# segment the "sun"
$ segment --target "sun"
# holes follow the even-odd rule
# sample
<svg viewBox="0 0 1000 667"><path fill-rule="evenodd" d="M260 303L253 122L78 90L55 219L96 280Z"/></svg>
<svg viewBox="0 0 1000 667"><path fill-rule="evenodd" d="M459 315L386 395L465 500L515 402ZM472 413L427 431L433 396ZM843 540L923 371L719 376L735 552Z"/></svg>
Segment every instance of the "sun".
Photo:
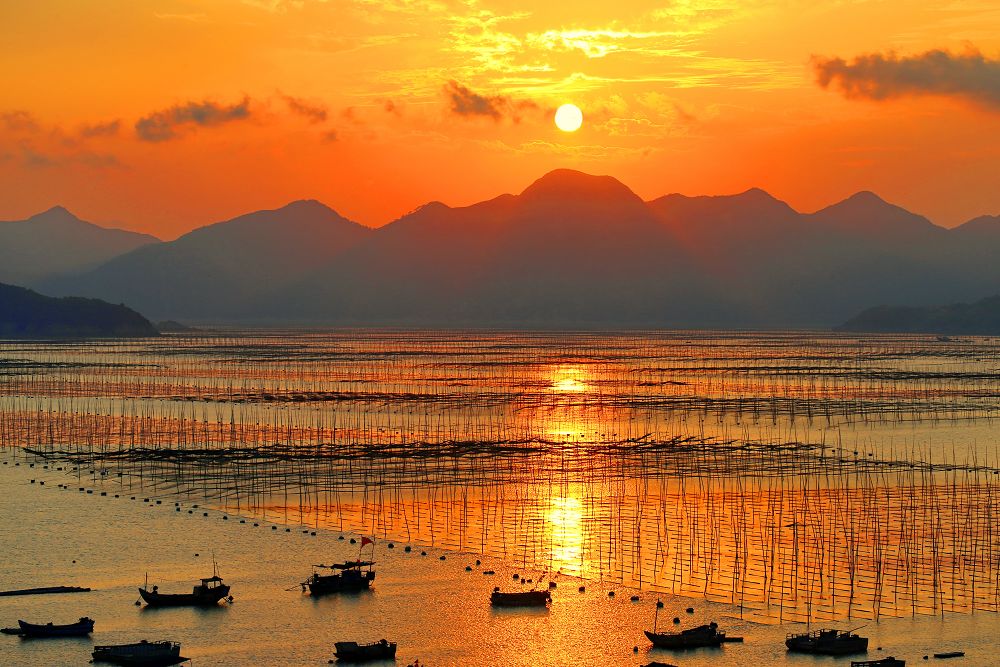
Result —
<svg viewBox="0 0 1000 667"><path fill-rule="evenodd" d="M573 132L577 130L581 127L583 119L583 114L579 107L570 103L560 105L555 114L555 123L558 128L565 132Z"/></svg>

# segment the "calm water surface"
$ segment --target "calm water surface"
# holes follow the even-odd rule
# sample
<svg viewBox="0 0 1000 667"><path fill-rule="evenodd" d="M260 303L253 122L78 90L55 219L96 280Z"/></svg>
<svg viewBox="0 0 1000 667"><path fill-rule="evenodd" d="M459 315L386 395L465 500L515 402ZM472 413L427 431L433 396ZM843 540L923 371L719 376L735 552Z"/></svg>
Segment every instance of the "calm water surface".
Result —
<svg viewBox="0 0 1000 667"><path fill-rule="evenodd" d="M342 331L307 333L240 332L171 336L147 342L0 343L0 440L7 449L0 509L2 588L79 583L99 589L90 595L0 599L4 621L97 618L99 642L164 637L180 640L196 664L318 664L330 657L333 640L390 638L400 643L399 664L417 657L430 665L640 664L651 659L678 664L848 663L784 655L782 639L803 621L866 629L875 657L891 654L909 659L956 647L969 652L963 664L989 664L1000 599L996 415L1000 409L1000 345L996 340L768 333L535 334L483 332ZM376 535L381 563L375 591L367 595L313 601L295 588L315 564L357 555L339 536ZM713 619L748 642L707 653L649 655L641 630L650 626L657 596L667 603L660 620L679 615L686 625ZM234 588L235 605L218 609L144 611L132 605L142 579L182 589L209 571L213 551ZM514 586L513 573L537 579L544 571L560 584L551 611L495 613L485 602L493 585ZM2 664L68 664L87 658L86 641L28 642L4 637Z"/></svg>

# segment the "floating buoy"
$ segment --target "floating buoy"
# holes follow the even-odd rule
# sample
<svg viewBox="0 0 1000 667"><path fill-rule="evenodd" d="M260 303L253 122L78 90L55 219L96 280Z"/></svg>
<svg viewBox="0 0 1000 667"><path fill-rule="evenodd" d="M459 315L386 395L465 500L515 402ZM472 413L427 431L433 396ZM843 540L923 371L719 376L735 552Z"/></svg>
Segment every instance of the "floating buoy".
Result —
<svg viewBox="0 0 1000 667"><path fill-rule="evenodd" d="M491 570L487 570L482 573L485 575L494 575L495 573L495 572Z"/></svg>
<svg viewBox="0 0 1000 667"><path fill-rule="evenodd" d="M404 550L406 553L410 553L411 551L411 546L407 545L408 546L405 546Z"/></svg>
<svg viewBox="0 0 1000 667"><path fill-rule="evenodd" d="M313 531L311 532L310 533L311 536L315 536L318 534L314 531Z"/></svg>
<svg viewBox="0 0 1000 667"><path fill-rule="evenodd" d="M199 553L195 553L194 555L195 557L199 557L200 555Z"/></svg>
<svg viewBox="0 0 1000 667"><path fill-rule="evenodd" d="M427 554L427 552L425 551L421 551L421 556L426 556Z"/></svg>
<svg viewBox="0 0 1000 667"><path fill-rule="evenodd" d="M272 524L271 529L272 530L277 530L277 526L273 526Z"/></svg>
<svg viewBox="0 0 1000 667"><path fill-rule="evenodd" d="M637 595L633 595L632 597L631 595L630 601L634 602L638 602L640 599L641 598Z"/></svg>
<svg viewBox="0 0 1000 667"><path fill-rule="evenodd" d="M34 484L36 480L35 479L31 479L30 482L32 484Z"/></svg>
<svg viewBox="0 0 1000 667"><path fill-rule="evenodd" d="M228 516L223 516L222 519L224 520L228 520Z"/></svg>
<svg viewBox="0 0 1000 667"><path fill-rule="evenodd" d="M636 653L638 653L639 649L638 646L634 646L633 648L633 652Z"/></svg>
<svg viewBox="0 0 1000 667"><path fill-rule="evenodd" d="M615 597L615 592L613 591L609 591L608 593L608 597Z"/></svg>
<svg viewBox="0 0 1000 667"><path fill-rule="evenodd" d="M465 570L468 572L471 572L473 568L470 566L466 566Z"/></svg>
<svg viewBox="0 0 1000 667"><path fill-rule="evenodd" d="M157 500L156 503L157 505L161 505L162 503L162 501L161 500Z"/></svg>
<svg viewBox="0 0 1000 667"><path fill-rule="evenodd" d="M193 514L193 510L188 510L189 515L190 514Z"/></svg>
<svg viewBox="0 0 1000 667"><path fill-rule="evenodd" d="M255 527L259 527L259 524L255 522L253 525Z"/></svg>
<svg viewBox="0 0 1000 667"><path fill-rule="evenodd" d="M673 623L675 624L679 624L680 622L680 621L679 617L674 617L673 619Z"/></svg>
<svg viewBox="0 0 1000 667"><path fill-rule="evenodd" d="M346 538L342 535L341 534L338 538L338 540L342 540L341 541L345 539Z"/></svg>
<svg viewBox="0 0 1000 667"><path fill-rule="evenodd" d="M87 490L86 494L92 494L93 492L93 490Z"/></svg>
<svg viewBox="0 0 1000 667"><path fill-rule="evenodd" d="M176 512L180 512L181 510L181 508L177 507L175 509Z"/></svg>
<svg viewBox="0 0 1000 667"><path fill-rule="evenodd" d="M351 538L350 541L351 544L356 544L356 540L355 538Z"/></svg>
<svg viewBox="0 0 1000 667"><path fill-rule="evenodd" d="M549 587L550 589L554 589L557 588L557 583L554 581L550 581L549 583Z"/></svg>
<svg viewBox="0 0 1000 667"><path fill-rule="evenodd" d="M394 543L390 543L392 542L388 543L387 548L392 549L394 549Z"/></svg>
<svg viewBox="0 0 1000 667"><path fill-rule="evenodd" d="M204 512L203 515L204 517L208 517L208 513L206 512Z"/></svg>
<svg viewBox="0 0 1000 667"><path fill-rule="evenodd" d="M475 563L477 566L481 565L481 562L478 558Z"/></svg>
<svg viewBox="0 0 1000 667"><path fill-rule="evenodd" d="M290 528L286 528L285 531L287 533L291 532L291 529Z"/></svg>
<svg viewBox="0 0 1000 667"><path fill-rule="evenodd" d="M513 576L514 581L519 579L519 574L515 573Z"/></svg>
<svg viewBox="0 0 1000 667"><path fill-rule="evenodd" d="M686 613L691 614L695 613L694 612L694 608L693 607L689 607L686 609Z"/></svg>
<svg viewBox="0 0 1000 667"><path fill-rule="evenodd" d="M148 498L144 498L143 501L144 503L148 503L150 499Z"/></svg>
<svg viewBox="0 0 1000 667"><path fill-rule="evenodd" d="M102 492L99 494L103 497L107 496L107 492ZM43 482L42 482L43 484L45 483Z"/></svg>
<svg viewBox="0 0 1000 667"><path fill-rule="evenodd" d="M439 558L439 560L444 561L446 560L446 556L442 555Z"/></svg>
<svg viewBox="0 0 1000 667"><path fill-rule="evenodd" d="M580 593L584 593L586 591L586 587L585 586L581 586L577 589Z"/></svg>
<svg viewBox="0 0 1000 667"><path fill-rule="evenodd" d="M656 606L659 610L660 609L664 608L664 604L662 601L658 600L656 604Z"/></svg>

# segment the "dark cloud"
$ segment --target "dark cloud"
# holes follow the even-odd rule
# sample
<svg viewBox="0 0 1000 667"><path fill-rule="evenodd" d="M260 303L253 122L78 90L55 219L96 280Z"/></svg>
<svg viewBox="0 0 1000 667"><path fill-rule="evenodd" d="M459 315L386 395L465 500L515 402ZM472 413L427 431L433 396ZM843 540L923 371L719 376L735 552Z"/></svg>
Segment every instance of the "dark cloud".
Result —
<svg viewBox="0 0 1000 667"><path fill-rule="evenodd" d="M444 92L449 102L450 110L457 115L468 117L488 117L498 121L505 117L509 117L515 122L519 122L521 111L538 108L534 102L524 100L516 101L507 96L499 95L490 96L477 93L453 80L444 86Z"/></svg>
<svg viewBox="0 0 1000 667"><path fill-rule="evenodd" d="M326 121L328 114L328 110L326 106L319 103L309 102L303 99L286 95L282 95L283 98L288 107L292 112L305 118L311 123L320 123Z"/></svg>
<svg viewBox="0 0 1000 667"><path fill-rule="evenodd" d="M28 133L37 131L40 127L32 114L26 111L20 110L14 110L12 111L0 112L0 121L6 129L11 132L15 132Z"/></svg>
<svg viewBox="0 0 1000 667"><path fill-rule="evenodd" d="M248 118L250 114L250 99L245 97L241 102L230 105L224 105L209 101L191 102L155 112L138 120L135 125L136 134L142 141L158 142L172 139L178 136L178 128L186 125L213 126Z"/></svg>
<svg viewBox="0 0 1000 667"><path fill-rule="evenodd" d="M90 124L82 126L79 130L79 136L85 138L89 138L107 136L114 136L118 134L122 122L118 119L101 123Z"/></svg>
<svg viewBox="0 0 1000 667"><path fill-rule="evenodd" d="M825 88L836 86L846 97L881 100L908 95L938 95L962 98L1000 112L1000 60L990 59L977 50L971 49L963 53L955 54L942 50L932 50L916 56L901 57L893 53L860 55L850 62L840 58L812 58L819 85Z"/></svg>

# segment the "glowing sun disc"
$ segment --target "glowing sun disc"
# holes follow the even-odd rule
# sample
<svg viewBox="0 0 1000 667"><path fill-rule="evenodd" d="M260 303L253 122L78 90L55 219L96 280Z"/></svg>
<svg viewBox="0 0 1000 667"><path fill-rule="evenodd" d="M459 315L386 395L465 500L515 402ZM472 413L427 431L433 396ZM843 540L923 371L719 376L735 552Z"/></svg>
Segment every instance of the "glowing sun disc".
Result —
<svg viewBox="0 0 1000 667"><path fill-rule="evenodd" d="M582 111L574 104L567 103L559 107L555 114L555 123L558 128L565 132L573 132L579 129L582 124L583 116Z"/></svg>

